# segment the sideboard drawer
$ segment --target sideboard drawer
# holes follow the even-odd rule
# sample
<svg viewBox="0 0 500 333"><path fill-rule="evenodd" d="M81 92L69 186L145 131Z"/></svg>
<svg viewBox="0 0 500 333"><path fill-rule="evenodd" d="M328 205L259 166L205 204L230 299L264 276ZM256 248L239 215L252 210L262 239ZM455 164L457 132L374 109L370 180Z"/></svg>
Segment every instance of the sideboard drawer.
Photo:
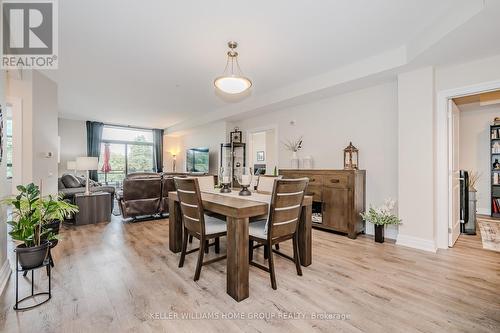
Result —
<svg viewBox="0 0 500 333"><path fill-rule="evenodd" d="M321 202L322 200L322 186L318 185L310 185L312 184L308 185L306 192L306 195L310 195L313 196L313 201Z"/></svg>
<svg viewBox="0 0 500 333"><path fill-rule="evenodd" d="M309 180L309 185L317 185L319 186L323 184L323 176L309 173L304 173L296 172L290 173L286 172L288 173L283 173L284 178L290 178L294 179L301 178L308 178Z"/></svg>
<svg viewBox="0 0 500 333"><path fill-rule="evenodd" d="M325 176L324 180L324 184L325 186L338 187L344 188L349 186L349 175L345 174L332 174L334 175L329 175Z"/></svg>

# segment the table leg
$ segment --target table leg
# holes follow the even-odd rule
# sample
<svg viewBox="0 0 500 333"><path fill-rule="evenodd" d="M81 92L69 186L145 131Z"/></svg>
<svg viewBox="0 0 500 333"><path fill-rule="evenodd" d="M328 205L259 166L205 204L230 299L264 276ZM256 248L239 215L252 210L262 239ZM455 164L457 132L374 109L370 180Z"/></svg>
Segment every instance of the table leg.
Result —
<svg viewBox="0 0 500 333"><path fill-rule="evenodd" d="M249 296L249 259L248 255L249 233L249 218L235 218L227 217L227 293L237 301L241 301L245 299Z"/></svg>
<svg viewBox="0 0 500 333"><path fill-rule="evenodd" d="M312 261L312 204L307 206L303 206L299 223L298 230L298 245L299 249L300 261L302 266L307 266L311 265Z"/></svg>
<svg viewBox="0 0 500 333"><path fill-rule="evenodd" d="M169 248L172 252L177 253L181 251L182 245L182 218L180 205L177 201L169 199Z"/></svg>

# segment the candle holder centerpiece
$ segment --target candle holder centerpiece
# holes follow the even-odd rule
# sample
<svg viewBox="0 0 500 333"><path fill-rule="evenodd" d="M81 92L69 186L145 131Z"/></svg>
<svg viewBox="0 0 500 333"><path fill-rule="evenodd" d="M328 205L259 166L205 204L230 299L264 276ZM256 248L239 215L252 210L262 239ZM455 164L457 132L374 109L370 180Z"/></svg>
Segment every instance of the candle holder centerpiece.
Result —
<svg viewBox="0 0 500 333"><path fill-rule="evenodd" d="M238 175L238 181L241 187L241 189L239 193L240 196L249 196L253 193L248 189L250 186L252 182L252 169L249 167L243 167L240 175Z"/></svg>
<svg viewBox="0 0 500 333"><path fill-rule="evenodd" d="M220 192L221 193L230 193L231 191L230 186L231 182L231 178L229 170L224 168L225 167L221 167L220 170L220 174L219 178L221 187Z"/></svg>

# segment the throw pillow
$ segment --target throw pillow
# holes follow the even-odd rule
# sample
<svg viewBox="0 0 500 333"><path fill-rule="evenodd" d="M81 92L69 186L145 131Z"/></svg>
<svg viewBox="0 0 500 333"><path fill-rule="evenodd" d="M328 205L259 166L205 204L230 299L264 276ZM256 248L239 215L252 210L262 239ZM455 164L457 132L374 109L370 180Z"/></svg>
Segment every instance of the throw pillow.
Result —
<svg viewBox="0 0 500 333"><path fill-rule="evenodd" d="M69 174L66 174L61 177L61 181L66 188L75 188L82 187L82 186L78 178L73 175Z"/></svg>

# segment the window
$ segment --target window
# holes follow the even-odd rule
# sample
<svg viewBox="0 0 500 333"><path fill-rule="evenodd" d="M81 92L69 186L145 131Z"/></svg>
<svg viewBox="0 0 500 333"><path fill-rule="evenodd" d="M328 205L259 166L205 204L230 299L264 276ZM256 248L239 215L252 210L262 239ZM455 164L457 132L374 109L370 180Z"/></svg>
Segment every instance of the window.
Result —
<svg viewBox="0 0 500 333"><path fill-rule="evenodd" d="M6 120L6 151L7 175L7 179L11 179L13 174L12 159L13 161L13 149L12 128L12 119L8 118Z"/></svg>
<svg viewBox="0 0 500 333"><path fill-rule="evenodd" d="M99 163L98 178L99 182L110 184L120 184L127 174L137 172L151 172L155 170L153 143L153 135L152 130L137 129L133 128L112 126L105 126L103 130ZM107 170L104 166L106 153L109 157L108 172L103 172Z"/></svg>

